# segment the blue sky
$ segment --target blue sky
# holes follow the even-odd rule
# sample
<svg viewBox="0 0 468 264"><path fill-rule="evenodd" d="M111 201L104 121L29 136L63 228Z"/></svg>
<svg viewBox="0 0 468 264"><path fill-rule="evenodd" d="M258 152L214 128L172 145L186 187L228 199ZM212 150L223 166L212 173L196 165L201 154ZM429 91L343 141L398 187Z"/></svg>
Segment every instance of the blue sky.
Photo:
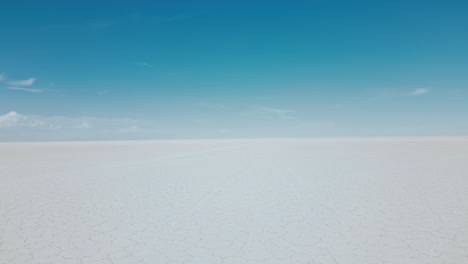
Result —
<svg viewBox="0 0 468 264"><path fill-rule="evenodd" d="M0 141L31 140L149 139L184 138L303 137L369 136L437 136L468 135L468 2L464 1L114 1L110 4L93 1L12 1L2 4L0 15Z"/></svg>

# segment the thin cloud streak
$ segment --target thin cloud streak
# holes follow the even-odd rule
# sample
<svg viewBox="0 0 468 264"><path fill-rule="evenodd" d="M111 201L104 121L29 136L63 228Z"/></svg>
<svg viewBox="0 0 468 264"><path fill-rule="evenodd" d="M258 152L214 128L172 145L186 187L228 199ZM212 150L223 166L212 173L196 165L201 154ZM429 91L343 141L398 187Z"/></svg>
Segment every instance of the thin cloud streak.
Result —
<svg viewBox="0 0 468 264"><path fill-rule="evenodd" d="M428 93L429 91L429 89L423 88L418 88L416 89L408 95L415 96L420 96Z"/></svg>
<svg viewBox="0 0 468 264"><path fill-rule="evenodd" d="M44 89L32 88L16 87L8 87L7 89L11 90L15 90L28 92L33 93L41 93L45 90Z"/></svg>
<svg viewBox="0 0 468 264"><path fill-rule="evenodd" d="M416 88L409 92L407 91L405 92L401 90L394 90L396 89L390 90L384 90L379 92L381 93L371 98L372 99L383 99L400 98L417 96L421 96L426 94L430 92L430 89L424 88Z"/></svg>
<svg viewBox="0 0 468 264"><path fill-rule="evenodd" d="M258 111L261 113L270 115L283 119L295 119L289 114L296 112L295 110L287 109L281 109L265 107L257 107L257 111Z"/></svg>
<svg viewBox="0 0 468 264"><path fill-rule="evenodd" d="M85 121L80 124L75 126L75 128L82 129L88 129L92 127L89 122Z"/></svg>
<svg viewBox="0 0 468 264"><path fill-rule="evenodd" d="M17 86L30 86L34 84L37 79L33 77L31 77L31 78L23 80L11 81L9 83L10 85Z"/></svg>
<svg viewBox="0 0 468 264"><path fill-rule="evenodd" d="M136 62L138 63L134 63L139 66L150 67L154 67L154 64L147 62Z"/></svg>

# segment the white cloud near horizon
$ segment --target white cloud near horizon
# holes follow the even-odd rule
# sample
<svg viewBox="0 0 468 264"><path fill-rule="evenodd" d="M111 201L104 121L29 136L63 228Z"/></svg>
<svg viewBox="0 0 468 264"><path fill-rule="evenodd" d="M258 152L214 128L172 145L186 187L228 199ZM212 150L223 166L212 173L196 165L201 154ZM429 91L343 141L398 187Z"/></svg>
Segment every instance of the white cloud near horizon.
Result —
<svg viewBox="0 0 468 264"><path fill-rule="evenodd" d="M33 77L23 80L11 81L8 83L13 86L32 86L34 84L37 79Z"/></svg>
<svg viewBox="0 0 468 264"><path fill-rule="evenodd" d="M297 127L315 128L320 127L332 127L336 126L336 123L334 122L304 122L297 125Z"/></svg>
<svg viewBox="0 0 468 264"><path fill-rule="evenodd" d="M92 127L89 122L85 121L82 122L82 123L75 126L74 126L75 128L84 129L88 129Z"/></svg>
<svg viewBox="0 0 468 264"><path fill-rule="evenodd" d="M53 116L24 115L13 111L0 115L0 128L14 128L23 127L47 129L69 129L73 130L80 129L92 129L90 128L98 129L119 131L126 128L133 126L137 123L142 123L143 121L128 119L111 119L92 117L75 117Z"/></svg>
<svg viewBox="0 0 468 264"><path fill-rule="evenodd" d="M144 138L151 139L163 135L169 136L178 131L177 129L169 128L168 132L161 130L160 124L154 120L119 118L87 117L61 116L29 115L19 113L15 111L11 111L7 113L0 113L0 142L5 141L21 141L66 140L108 140L131 139L140 139Z"/></svg>
<svg viewBox="0 0 468 264"><path fill-rule="evenodd" d="M120 129L121 132L128 133L135 133L139 131L140 131L139 127L135 125L131 125L133 126L130 126L126 128Z"/></svg>
<svg viewBox="0 0 468 264"><path fill-rule="evenodd" d="M428 93L429 91L429 89L423 88L418 88L416 89L408 95L415 96L420 96Z"/></svg>
<svg viewBox="0 0 468 264"><path fill-rule="evenodd" d="M44 121L29 118L29 117L22 115L14 111L11 111L6 114L2 115L0 115L0 128L24 127L40 127L45 125Z"/></svg>

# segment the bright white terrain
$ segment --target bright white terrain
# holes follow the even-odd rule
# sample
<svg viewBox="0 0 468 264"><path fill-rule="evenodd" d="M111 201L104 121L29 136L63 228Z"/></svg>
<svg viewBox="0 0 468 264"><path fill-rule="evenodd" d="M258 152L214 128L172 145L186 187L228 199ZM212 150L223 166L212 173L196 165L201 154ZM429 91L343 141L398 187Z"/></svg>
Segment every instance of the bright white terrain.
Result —
<svg viewBox="0 0 468 264"><path fill-rule="evenodd" d="M381 139L184 141L52 143L0 143L0 264L81 263L131 264L136 263L290 263L371 264L388 263L403 264L468 263L468 139L463 138Z"/></svg>

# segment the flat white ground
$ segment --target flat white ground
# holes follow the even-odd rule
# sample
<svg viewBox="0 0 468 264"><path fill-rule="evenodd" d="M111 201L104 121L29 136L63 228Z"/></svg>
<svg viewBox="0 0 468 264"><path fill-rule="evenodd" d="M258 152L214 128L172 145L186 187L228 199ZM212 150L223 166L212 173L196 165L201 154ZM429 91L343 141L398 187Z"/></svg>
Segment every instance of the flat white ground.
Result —
<svg viewBox="0 0 468 264"><path fill-rule="evenodd" d="M50 263L205 263L328 263L332 264L427 263L468 263L468 138L387 139L293 140L158 141L148 142L22 143L0 143L0 263L31 264Z"/></svg>

